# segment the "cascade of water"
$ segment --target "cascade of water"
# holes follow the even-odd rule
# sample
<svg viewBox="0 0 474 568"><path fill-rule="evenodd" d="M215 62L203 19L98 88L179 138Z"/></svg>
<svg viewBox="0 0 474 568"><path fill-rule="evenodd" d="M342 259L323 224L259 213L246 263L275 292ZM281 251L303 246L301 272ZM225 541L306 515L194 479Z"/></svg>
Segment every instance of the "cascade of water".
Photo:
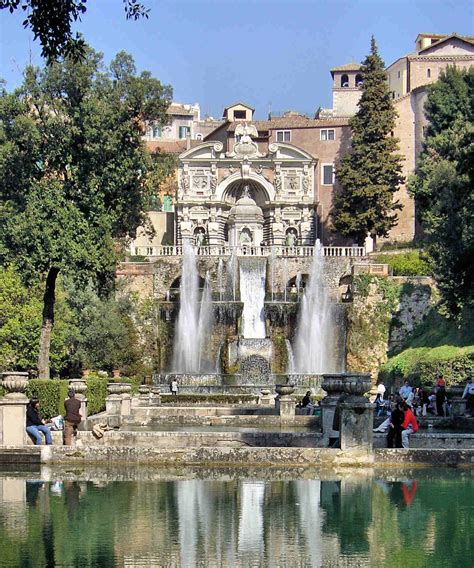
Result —
<svg viewBox="0 0 474 568"><path fill-rule="evenodd" d="M288 263L287 258L283 258L283 263L282 278L283 280L282 284L284 292L284 302L287 302L287 292L288 272Z"/></svg>
<svg viewBox="0 0 474 568"><path fill-rule="evenodd" d="M236 300L237 275L238 260L235 249L233 250L230 258L227 264L227 277L230 290L231 299L235 302Z"/></svg>
<svg viewBox="0 0 474 568"><path fill-rule="evenodd" d="M176 373L197 373L201 371L201 361L206 342L209 337L209 329L211 324L212 310L209 281L207 276L201 305L199 301L199 280L194 250L188 241L184 241L183 248L183 264L180 287L180 307L175 329L172 370Z"/></svg>
<svg viewBox="0 0 474 568"><path fill-rule="evenodd" d="M324 285L322 248L318 239L315 246L312 268L309 282L304 291L300 307L295 342L295 373L310 374L317 374L337 372L343 371L343 364L337 355L340 350L336 348L335 342L339 340L337 332L337 327L333 311L330 304L328 293Z"/></svg>
<svg viewBox="0 0 474 568"><path fill-rule="evenodd" d="M245 339L255 338L265 338L264 302L265 298L265 276L266 264L265 259L258 258L248 259L241 259L239 263L240 271L240 298L243 303L242 324L242 334Z"/></svg>
<svg viewBox="0 0 474 568"><path fill-rule="evenodd" d="M205 367L205 361L203 357L207 345L207 341L209 337L213 322L212 297L209 272L206 273L206 274L204 287L199 314L197 342L199 351L198 352L199 361L198 368L200 372L208 371L211 369Z"/></svg>
<svg viewBox="0 0 474 568"><path fill-rule="evenodd" d="M299 299L300 294L301 284L302 279L301 272L297 272L295 283L297 290L297 298Z"/></svg>
<svg viewBox="0 0 474 568"><path fill-rule="evenodd" d="M295 374L295 366L293 350L291 344L291 342L287 339L285 339L285 342L287 350L287 355L288 359L286 372L288 373L286 374Z"/></svg>
<svg viewBox="0 0 474 568"><path fill-rule="evenodd" d="M219 300L222 301L223 297L223 285L222 281L223 277L223 271L224 263L222 258L219 258L218 264L217 275L217 284L219 295Z"/></svg>
<svg viewBox="0 0 474 568"><path fill-rule="evenodd" d="M270 257L271 267L271 300L273 303L274 299L274 294L275 274L275 256L276 258L275 251L275 247L272 246L271 249Z"/></svg>

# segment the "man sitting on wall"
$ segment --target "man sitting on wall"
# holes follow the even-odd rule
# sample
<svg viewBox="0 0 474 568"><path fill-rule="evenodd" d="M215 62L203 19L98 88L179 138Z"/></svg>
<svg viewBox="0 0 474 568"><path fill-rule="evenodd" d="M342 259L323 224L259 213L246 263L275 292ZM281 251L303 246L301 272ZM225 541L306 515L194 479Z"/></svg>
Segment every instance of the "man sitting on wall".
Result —
<svg viewBox="0 0 474 568"><path fill-rule="evenodd" d="M27 406L26 413L26 430L29 435L33 437L35 445L41 445L42 441L41 433L43 433L45 437L45 441L46 445L52 445L52 438L50 428L46 426L45 422L41 417L39 411L40 401L36 398L32 398Z"/></svg>

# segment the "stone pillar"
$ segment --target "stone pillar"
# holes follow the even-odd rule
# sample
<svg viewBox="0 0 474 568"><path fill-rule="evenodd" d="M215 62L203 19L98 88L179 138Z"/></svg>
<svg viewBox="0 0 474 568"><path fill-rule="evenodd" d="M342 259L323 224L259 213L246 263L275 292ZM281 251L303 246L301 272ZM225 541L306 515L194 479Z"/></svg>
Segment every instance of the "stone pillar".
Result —
<svg viewBox="0 0 474 568"><path fill-rule="evenodd" d="M149 402L150 405L155 406L160 406L161 404L161 391L160 387L151 387L151 392Z"/></svg>
<svg viewBox="0 0 474 568"><path fill-rule="evenodd" d="M119 393L121 389L120 385L114 383L110 383L107 387L109 394L106 398L106 405L107 423L110 428L119 428L121 424L121 415L122 399Z"/></svg>
<svg viewBox="0 0 474 568"><path fill-rule="evenodd" d="M150 387L147 385L140 385L139 390L139 406L147 406L149 405L150 395Z"/></svg>
<svg viewBox="0 0 474 568"><path fill-rule="evenodd" d="M343 391L343 384L342 375L323 375L322 388L328 395L320 401L321 410L321 416L323 440L324 445L328 445L330 438L339 438L339 432L334 430L333 429L334 416L338 400Z"/></svg>
<svg viewBox="0 0 474 568"><path fill-rule="evenodd" d="M289 421L294 420L295 416L295 401L291 396L294 392L295 386L291 384L284 385L276 385L275 389L278 395L278 396L275 400L275 405L277 412L280 416L280 420Z"/></svg>
<svg viewBox="0 0 474 568"><path fill-rule="evenodd" d="M87 406L88 400L85 394L87 387L87 385L85 381L81 379L71 379L69 382L69 388L73 388L76 394L76 398L81 402L80 413L82 418L81 422L78 426L78 430L83 431L87 430L88 410Z"/></svg>
<svg viewBox="0 0 474 568"><path fill-rule="evenodd" d="M372 451L373 443L373 428L374 406L366 400L365 402L361 401L348 399L346 402L341 403L341 417L340 432L341 450L364 450L368 452Z"/></svg>
<svg viewBox="0 0 474 568"><path fill-rule="evenodd" d="M121 383L121 396L122 400L121 409L121 416L129 416L131 413L131 400L132 398L130 394L131 390L131 385L127 383Z"/></svg>
<svg viewBox="0 0 474 568"><path fill-rule="evenodd" d="M272 401L272 397L270 395L270 390L268 389L261 389L259 402L261 406L271 406Z"/></svg>
<svg viewBox="0 0 474 568"><path fill-rule="evenodd" d="M454 417L464 416L466 414L467 400L460 397L453 397L451 400L451 416Z"/></svg>
<svg viewBox="0 0 474 568"><path fill-rule="evenodd" d="M28 381L28 373L12 372L1 373L3 378L2 385L9 393L0 399L0 446L21 446L25 445L27 441L26 424L26 407L28 403L28 398L23 394L26 389Z"/></svg>

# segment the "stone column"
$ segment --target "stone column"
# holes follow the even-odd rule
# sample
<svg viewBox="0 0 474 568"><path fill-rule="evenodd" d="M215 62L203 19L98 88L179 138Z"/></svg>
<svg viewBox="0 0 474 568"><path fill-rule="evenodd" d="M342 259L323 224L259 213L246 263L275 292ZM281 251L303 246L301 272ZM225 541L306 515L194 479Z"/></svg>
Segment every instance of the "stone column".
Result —
<svg viewBox="0 0 474 568"><path fill-rule="evenodd" d="M275 401L275 405L282 421L293 421L295 417L295 401L291 396L294 392L296 386L288 384L286 385L276 385L276 391L279 396Z"/></svg>
<svg viewBox="0 0 474 568"><path fill-rule="evenodd" d="M120 383L121 389L121 396L122 400L121 409L121 416L129 416L131 413L131 401L132 397L131 397L130 393L132 389L131 385L127 383Z"/></svg>
<svg viewBox="0 0 474 568"><path fill-rule="evenodd" d="M106 398L106 405L107 423L110 428L119 428L121 424L121 413L122 399L119 393L121 389L120 385L113 383L109 383L107 389L109 394Z"/></svg>
<svg viewBox="0 0 474 568"><path fill-rule="evenodd" d="M87 406L88 400L85 394L87 389L87 385L85 381L81 379L71 379L69 382L69 388L74 389L77 399L81 402L80 413L82 418L81 422L78 426L78 430L83 431L87 430L88 410Z"/></svg>
<svg viewBox="0 0 474 568"><path fill-rule="evenodd" d="M374 406L366 400L365 402L356 400L352 401L349 399L345 402L341 403L341 419L340 432L341 450L364 450L368 452L372 451L373 443L373 428Z"/></svg>
<svg viewBox="0 0 474 568"><path fill-rule="evenodd" d="M323 375L322 388L328 395L320 401L321 410L321 416L323 439L324 445L328 445L330 438L335 438L339 437L339 432L334 430L333 429L334 415L338 400L343 391L343 384L342 375L327 375Z"/></svg>
<svg viewBox="0 0 474 568"><path fill-rule="evenodd" d="M2 373L2 385L9 393L0 399L0 446L21 446L26 445L27 440L26 425L26 407L28 403L28 399L24 393L26 389L28 381L28 373L12 372Z"/></svg>
<svg viewBox="0 0 474 568"><path fill-rule="evenodd" d="M160 387L153 386L155 387L151 387L151 393L149 401L149 404L153 406L160 406L161 404L161 391Z"/></svg>
<svg viewBox="0 0 474 568"><path fill-rule="evenodd" d="M139 406L147 406L149 405L150 393L150 387L147 385L140 385L139 389Z"/></svg>

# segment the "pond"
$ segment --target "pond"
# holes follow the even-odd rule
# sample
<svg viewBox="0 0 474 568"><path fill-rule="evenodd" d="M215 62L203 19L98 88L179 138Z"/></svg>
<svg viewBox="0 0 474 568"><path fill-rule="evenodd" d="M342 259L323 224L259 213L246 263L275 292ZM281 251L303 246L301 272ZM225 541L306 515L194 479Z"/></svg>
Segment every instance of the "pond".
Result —
<svg viewBox="0 0 474 568"><path fill-rule="evenodd" d="M278 567L456 567L471 566L474 555L474 472L470 470L443 469L394 471L352 470L342 474L329 471L190 470L170 471L137 468L91 471L43 470L42 474L0 473L0 566L115 567L119 566L188 567Z"/></svg>

